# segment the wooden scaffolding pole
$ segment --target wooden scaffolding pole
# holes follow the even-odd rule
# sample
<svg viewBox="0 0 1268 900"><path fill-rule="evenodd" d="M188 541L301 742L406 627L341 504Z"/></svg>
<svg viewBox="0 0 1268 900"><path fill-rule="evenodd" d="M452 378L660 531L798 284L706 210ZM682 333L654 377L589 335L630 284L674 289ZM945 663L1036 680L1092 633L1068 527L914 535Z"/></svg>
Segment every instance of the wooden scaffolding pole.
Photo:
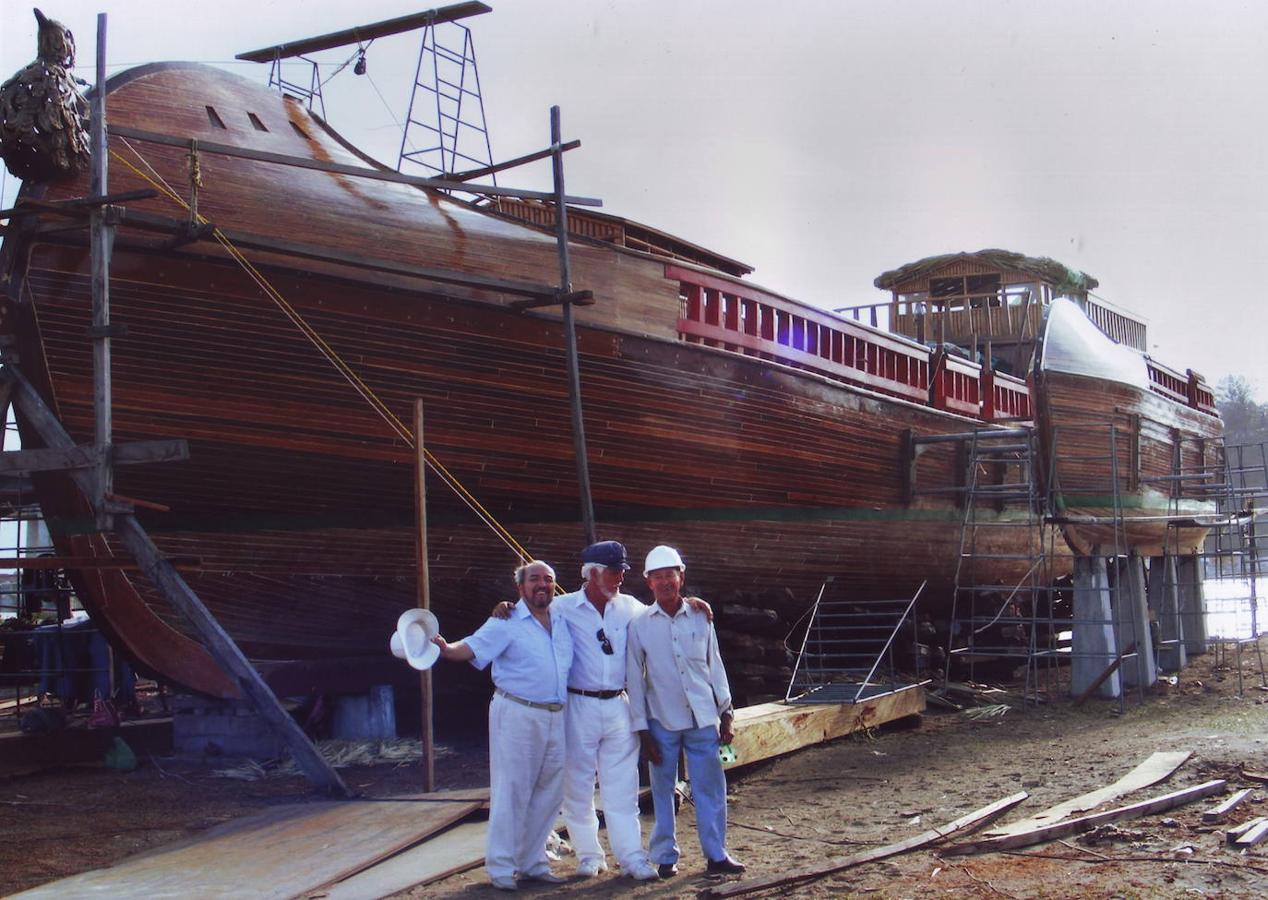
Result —
<svg viewBox="0 0 1268 900"><path fill-rule="evenodd" d="M563 324L566 342L570 407L582 518L586 545L597 541L589 472L580 389L579 360L572 302L568 298L572 293L567 224L567 198L565 192L563 166L563 150L559 106L553 106L550 112L552 160L556 214L556 233L560 278L560 294L563 299Z"/></svg>
<svg viewBox="0 0 1268 900"><path fill-rule="evenodd" d="M414 432L416 455L416 471L415 490L417 529L417 605L425 610L430 608L425 481L426 467L424 433L424 405L421 398L416 398L414 406ZM426 670L420 673L421 702L420 731L423 752L422 761L424 788L427 793L435 790L434 755L432 671Z"/></svg>

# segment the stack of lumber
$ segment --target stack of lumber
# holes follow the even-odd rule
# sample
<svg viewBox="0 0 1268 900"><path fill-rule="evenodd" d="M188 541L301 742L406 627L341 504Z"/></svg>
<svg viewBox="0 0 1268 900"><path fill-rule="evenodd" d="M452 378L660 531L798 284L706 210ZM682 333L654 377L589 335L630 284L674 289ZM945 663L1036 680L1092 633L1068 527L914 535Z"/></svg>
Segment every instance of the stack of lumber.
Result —
<svg viewBox="0 0 1268 900"><path fill-rule="evenodd" d="M774 609L764 606L762 594L735 591L727 594L715 604L715 623L721 652L728 674L733 694L738 705L752 704L783 697L792 678L793 655L785 647L784 639L791 626Z"/></svg>

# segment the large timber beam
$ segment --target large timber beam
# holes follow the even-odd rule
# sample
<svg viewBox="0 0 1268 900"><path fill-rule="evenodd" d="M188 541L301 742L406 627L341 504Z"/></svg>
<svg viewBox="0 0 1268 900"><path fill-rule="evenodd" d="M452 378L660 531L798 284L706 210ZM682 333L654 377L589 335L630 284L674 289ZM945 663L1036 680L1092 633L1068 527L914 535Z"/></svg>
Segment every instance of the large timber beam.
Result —
<svg viewBox="0 0 1268 900"><path fill-rule="evenodd" d="M43 448L0 452L0 474L27 474L33 472L95 468L99 462L99 455L94 445L73 445L65 449ZM111 462L116 465L185 460L189 458L188 442L182 440L134 441L111 445Z"/></svg>
<svg viewBox="0 0 1268 900"><path fill-rule="evenodd" d="M173 607L185 617L217 663L228 673L255 707L260 716L285 742L299 766L314 786L333 795L348 797L351 793L338 775L284 708L240 649L168 560L164 558L140 524L131 515L117 514L113 516L116 531L143 571ZM15 406L51 450L69 451L76 446L73 440L37 391L17 368L8 363L0 372L11 385ZM86 497L93 497L94 475L90 470L73 468L66 471Z"/></svg>

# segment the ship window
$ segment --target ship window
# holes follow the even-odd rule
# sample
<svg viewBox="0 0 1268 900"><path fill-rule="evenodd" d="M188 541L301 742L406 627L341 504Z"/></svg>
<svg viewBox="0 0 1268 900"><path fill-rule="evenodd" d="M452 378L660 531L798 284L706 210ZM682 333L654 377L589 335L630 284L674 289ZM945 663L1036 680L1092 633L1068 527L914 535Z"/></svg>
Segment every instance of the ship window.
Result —
<svg viewBox="0 0 1268 900"><path fill-rule="evenodd" d="M267 132L268 130L262 122L254 113L248 112L248 116L254 128L258 131Z"/></svg>
<svg viewBox="0 0 1268 900"><path fill-rule="evenodd" d="M994 294L999 292L1001 280L999 274L987 274L985 275L972 275L965 277L967 293L971 295Z"/></svg>
<svg viewBox="0 0 1268 900"><path fill-rule="evenodd" d="M205 109L211 124L214 127L222 129L227 129L223 121L212 106L206 105Z"/></svg>
<svg viewBox="0 0 1268 900"><path fill-rule="evenodd" d="M964 295L964 279L960 277L931 278L929 285L929 294L935 298Z"/></svg>

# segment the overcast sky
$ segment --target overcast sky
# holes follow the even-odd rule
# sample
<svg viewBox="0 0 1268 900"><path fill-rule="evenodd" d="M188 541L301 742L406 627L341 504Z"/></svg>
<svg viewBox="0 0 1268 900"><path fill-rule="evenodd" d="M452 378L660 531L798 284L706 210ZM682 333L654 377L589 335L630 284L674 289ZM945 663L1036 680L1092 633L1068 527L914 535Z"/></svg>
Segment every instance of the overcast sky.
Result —
<svg viewBox="0 0 1268 900"><path fill-rule="evenodd" d="M1152 355L1177 368L1193 367L1214 383L1227 374L1245 374L1268 401L1268 324L1256 266L1268 259L1268 144L1268 4L1224 2L863 2L716 0L488 0L495 12L471 20L495 159L537 150L548 142L548 108L561 105L565 135L584 143L566 159L569 192L601 197L607 211L663 229L755 266L754 282L826 307L884 300L871 281L880 272L934 253L997 247L1056 258L1101 280L1100 295L1148 317ZM231 62L235 53L430 8L419 2L183 2L46 0L45 13L68 24L78 37L80 76L92 80L97 12L109 13L109 70L153 60L188 59L228 65L248 78L267 80L267 66ZM326 87L327 117L346 137L394 165L418 47L418 34L374 42L365 79L347 70ZM28 4L3 0L0 22L0 78L34 58L35 23ZM502 184L546 188L550 171L541 165L504 176ZM331 51L326 75L350 52ZM6 200L17 186L6 176Z"/></svg>

